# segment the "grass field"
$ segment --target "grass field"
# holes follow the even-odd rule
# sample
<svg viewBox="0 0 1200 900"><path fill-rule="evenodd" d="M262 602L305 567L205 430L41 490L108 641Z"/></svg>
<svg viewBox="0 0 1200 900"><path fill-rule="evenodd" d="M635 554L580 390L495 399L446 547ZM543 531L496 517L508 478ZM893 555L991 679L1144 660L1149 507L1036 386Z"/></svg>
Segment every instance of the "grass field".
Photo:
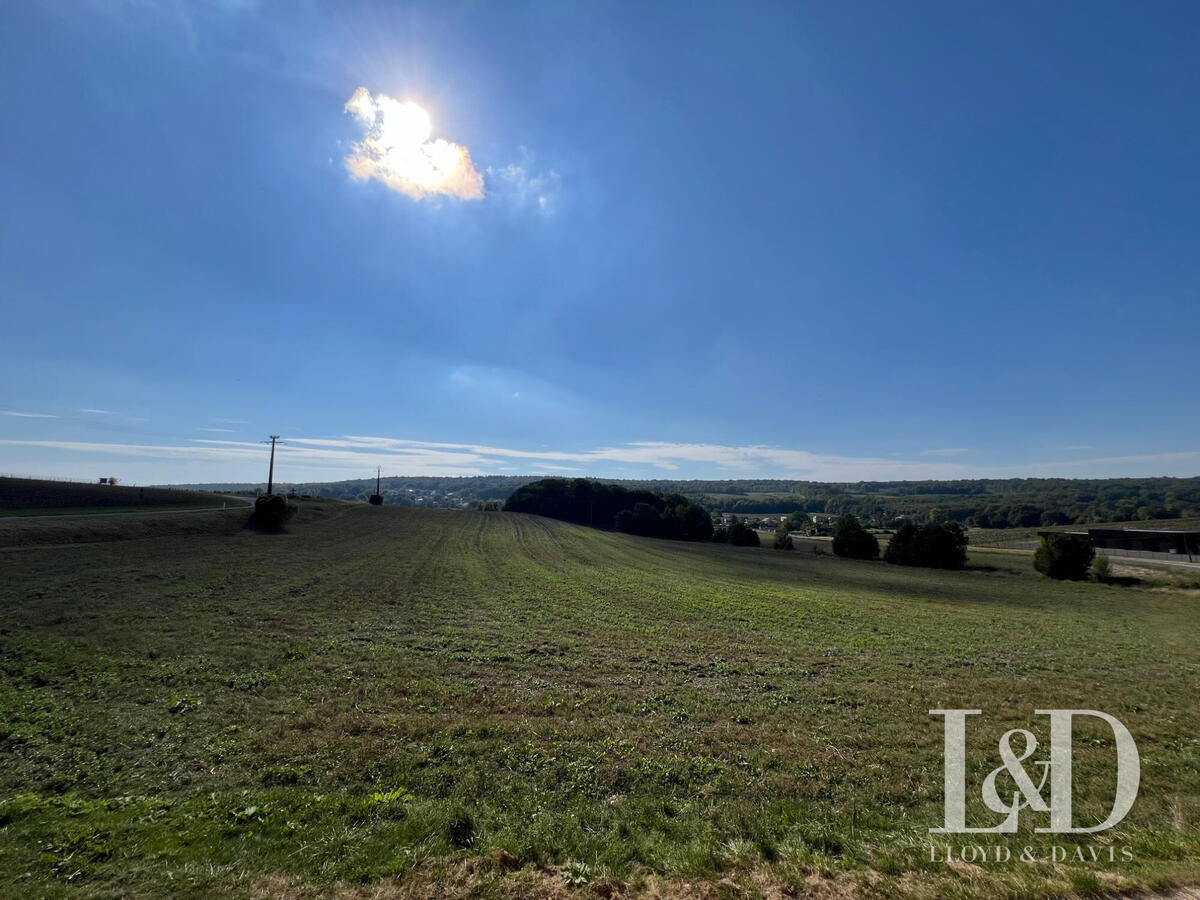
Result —
<svg viewBox="0 0 1200 900"><path fill-rule="evenodd" d="M231 498L203 492L161 488L44 480L0 476L0 517L16 517L56 515L119 514L159 509L173 509L177 510L213 508L237 504Z"/></svg>
<svg viewBox="0 0 1200 900"><path fill-rule="evenodd" d="M1076 524L1064 526L1051 526L1024 528L998 529L969 529L970 543L977 546L994 546L1015 541L1037 541L1040 531L1058 531L1062 532L1083 531L1094 528L1133 529L1177 531L1200 530L1200 517L1155 520Z"/></svg>
<svg viewBox="0 0 1200 900"><path fill-rule="evenodd" d="M35 540L0 531L0 567L0 896L553 896L557 895L983 897L1086 896L1200 881L1200 595L1192 590L1053 583L1034 574L1022 554L974 550L970 571L946 573L779 551L653 541L513 514L370 507L332 502L304 504L284 536L238 531L219 513L181 533L116 540L114 531L73 546L64 522ZM1140 797L1126 821L1099 836L981 835L988 845L1110 844L1133 852L1130 863L931 863L928 829L942 823L942 731L930 708L983 708L969 769L975 785L996 765L999 732L1025 726L1044 737L1043 707L1097 708L1118 716L1135 735L1143 762ZM1111 791L1112 736L1082 728L1076 738L1075 809L1080 821L1104 816Z"/></svg>

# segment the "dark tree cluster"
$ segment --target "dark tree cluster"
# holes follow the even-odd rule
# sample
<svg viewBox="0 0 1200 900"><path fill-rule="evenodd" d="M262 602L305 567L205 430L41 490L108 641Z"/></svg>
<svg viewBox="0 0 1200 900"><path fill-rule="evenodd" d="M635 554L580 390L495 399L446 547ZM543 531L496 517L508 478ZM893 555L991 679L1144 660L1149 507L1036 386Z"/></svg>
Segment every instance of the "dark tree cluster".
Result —
<svg viewBox="0 0 1200 900"><path fill-rule="evenodd" d="M734 517L727 529L729 543L735 546L760 546L761 542L757 531L752 528L743 521Z"/></svg>
<svg viewBox="0 0 1200 900"><path fill-rule="evenodd" d="M1034 566L1037 571L1057 580L1082 580L1087 578L1095 553L1088 539L1066 534L1043 535L1041 543L1035 554Z"/></svg>
<svg viewBox="0 0 1200 900"><path fill-rule="evenodd" d="M706 541L713 537L712 517L706 510L679 494L660 494L643 490L630 490L621 486L582 478L572 479L550 478L529 483L515 490L504 506L505 511L530 513L598 527L611 527L630 534L691 541Z"/></svg>
<svg viewBox="0 0 1200 900"><path fill-rule="evenodd" d="M903 525L891 538L883 556L887 562L901 565L953 569L961 569L966 561L967 535L956 522L932 522L920 526L910 523Z"/></svg>
<svg viewBox="0 0 1200 900"><path fill-rule="evenodd" d="M868 560L878 558L880 550L877 538L865 529L854 515L842 515L834 525L832 545L833 552L837 555L843 557Z"/></svg>
<svg viewBox="0 0 1200 900"><path fill-rule="evenodd" d="M716 543L727 543L737 546L760 546L761 542L757 531L750 527L745 522L733 517L731 524L727 526L720 526L715 529L711 540Z"/></svg>

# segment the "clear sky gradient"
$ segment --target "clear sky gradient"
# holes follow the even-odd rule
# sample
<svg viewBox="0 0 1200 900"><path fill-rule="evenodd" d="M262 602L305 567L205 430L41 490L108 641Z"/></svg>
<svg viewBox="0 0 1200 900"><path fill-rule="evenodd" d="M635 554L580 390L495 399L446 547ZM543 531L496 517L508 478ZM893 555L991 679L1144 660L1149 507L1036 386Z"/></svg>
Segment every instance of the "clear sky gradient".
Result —
<svg viewBox="0 0 1200 900"><path fill-rule="evenodd" d="M1197 3L533 3L73 2L0 4L0 471L80 477L113 474L138 483L261 480L268 433L286 436L278 473L285 482L387 474L572 473L622 477L778 477L831 480L1030 475L1196 475L1200 468L1200 13ZM395 180L356 167L384 97L420 104L438 138L469 154L467 188L415 197ZM370 101L354 115L345 108L360 87Z"/></svg>

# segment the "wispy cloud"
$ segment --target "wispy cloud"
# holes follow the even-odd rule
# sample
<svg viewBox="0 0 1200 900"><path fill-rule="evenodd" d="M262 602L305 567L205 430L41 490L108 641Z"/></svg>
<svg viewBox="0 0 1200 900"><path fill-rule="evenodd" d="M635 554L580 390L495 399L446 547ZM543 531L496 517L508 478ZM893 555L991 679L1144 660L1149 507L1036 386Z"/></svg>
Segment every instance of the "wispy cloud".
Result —
<svg viewBox="0 0 1200 900"><path fill-rule="evenodd" d="M397 100L383 93L372 94L367 88L359 86L344 107L364 128L363 140L354 143L345 163L353 178L364 180L374 178L393 190L417 200L438 195L453 196L467 201L484 197L483 178L476 169L466 147L443 139L430 139L432 127L428 114L414 102Z"/></svg>
<svg viewBox="0 0 1200 900"><path fill-rule="evenodd" d="M946 448L928 449L920 451L920 455L924 456L947 457L955 456L967 453L969 448L960 448Z"/></svg>
<svg viewBox="0 0 1200 900"><path fill-rule="evenodd" d="M515 207L523 209L533 209L545 215L551 215L556 211L562 183L561 175L553 169L538 171L536 167L536 158L527 148L521 147L522 162L498 167L489 166L486 170L492 194L505 198Z"/></svg>
<svg viewBox="0 0 1200 900"><path fill-rule="evenodd" d="M203 427L198 429L198 430L210 433L226 433L231 434L236 433L236 429L206 427Z"/></svg>
<svg viewBox="0 0 1200 900"><path fill-rule="evenodd" d="M12 417L40 419L56 419L61 417L56 415L41 413L27 412L11 410L0 410L0 415Z"/></svg>
<svg viewBox="0 0 1200 900"><path fill-rule="evenodd" d="M971 466L956 461L844 456L762 445L737 446L705 443L639 442L581 450L525 449L478 444L423 441L390 437L349 435L338 437L291 437L277 449L276 472L293 481L359 477L379 466L399 475L475 475L504 472L561 472L628 477L776 477L811 481L912 480L982 477L1096 477L1189 473L1200 469L1200 450L986 467ZM265 464L266 450L259 442L217 438L197 438L184 445L149 445L37 440L0 440L0 446L18 446L82 454L102 459L125 458L145 472L151 459L172 463L174 472L190 464L222 464L223 476L217 480L253 480Z"/></svg>
<svg viewBox="0 0 1200 900"><path fill-rule="evenodd" d="M92 408L80 408L78 411L82 413L102 415L111 415L112 411L104 409Z"/></svg>
<svg viewBox="0 0 1200 900"><path fill-rule="evenodd" d="M289 438L291 445L330 452L373 453L436 464L443 467L457 463L475 468L494 468L503 463L520 462L543 469L557 464L565 469L598 472L620 463L671 472L686 466L715 468L725 474L746 476L775 473L781 477L815 480L855 481L870 477L883 479L961 477L963 467L949 463L909 461L868 457L846 457L778 447L658 442L640 442L580 451L528 450L485 445L418 441L385 437L348 435L341 438Z"/></svg>

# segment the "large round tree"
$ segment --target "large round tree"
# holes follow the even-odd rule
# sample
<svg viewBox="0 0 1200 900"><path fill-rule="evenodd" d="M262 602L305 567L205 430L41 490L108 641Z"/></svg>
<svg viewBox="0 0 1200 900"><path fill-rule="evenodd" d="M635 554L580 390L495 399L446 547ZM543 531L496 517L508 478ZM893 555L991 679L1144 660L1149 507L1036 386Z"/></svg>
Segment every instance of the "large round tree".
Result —
<svg viewBox="0 0 1200 900"><path fill-rule="evenodd" d="M832 547L834 553L838 556L857 559L876 559L880 551L878 541L875 536L866 530L854 515L846 514L838 518L834 527Z"/></svg>

